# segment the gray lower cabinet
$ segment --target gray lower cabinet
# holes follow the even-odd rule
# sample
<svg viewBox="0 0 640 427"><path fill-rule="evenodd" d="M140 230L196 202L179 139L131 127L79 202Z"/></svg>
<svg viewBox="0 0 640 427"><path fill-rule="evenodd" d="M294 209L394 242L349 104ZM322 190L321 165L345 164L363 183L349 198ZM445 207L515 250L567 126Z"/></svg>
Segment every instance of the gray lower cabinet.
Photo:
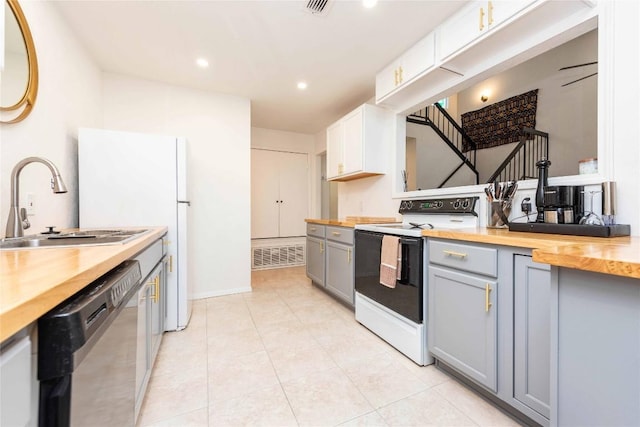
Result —
<svg viewBox="0 0 640 427"><path fill-rule="evenodd" d="M307 236L306 241L307 247L306 274L312 281L342 300L353 306L354 302L354 229L349 227L327 226L311 223L307 225Z"/></svg>
<svg viewBox="0 0 640 427"><path fill-rule="evenodd" d="M513 333L514 345L514 388L513 392L514 398L548 419L550 415L550 365L551 361L550 344L550 311L551 287L550 266L546 264L535 263L530 256L520 255L514 255L514 308L513 313L514 329Z"/></svg>
<svg viewBox="0 0 640 427"><path fill-rule="evenodd" d="M640 279L557 267L552 267L552 366L552 426L640 426Z"/></svg>
<svg viewBox="0 0 640 427"><path fill-rule="evenodd" d="M325 238L326 226L312 223L308 223L307 226L306 251L306 275L314 282L319 285L324 286L325 284Z"/></svg>
<svg viewBox="0 0 640 427"><path fill-rule="evenodd" d="M307 236L306 241L306 249L307 253L306 266L306 274L312 281L320 285L324 286L325 282L325 240L320 238Z"/></svg>
<svg viewBox="0 0 640 427"><path fill-rule="evenodd" d="M493 392L497 391L497 312L495 293L497 281L460 272L452 269L429 265L428 300L428 316L429 320L428 333L429 349L433 355L461 372Z"/></svg>
<svg viewBox="0 0 640 427"><path fill-rule="evenodd" d="M335 242L327 241L326 246L326 263L327 267L326 276L326 288L335 295L352 305L354 304L354 275L353 246Z"/></svg>
<svg viewBox="0 0 640 427"><path fill-rule="evenodd" d="M428 239L428 349L435 358L471 381L489 398L509 405L516 416L524 416L546 427L550 424L551 406L551 279L550 266L532 262L531 250L501 246L435 239Z"/></svg>

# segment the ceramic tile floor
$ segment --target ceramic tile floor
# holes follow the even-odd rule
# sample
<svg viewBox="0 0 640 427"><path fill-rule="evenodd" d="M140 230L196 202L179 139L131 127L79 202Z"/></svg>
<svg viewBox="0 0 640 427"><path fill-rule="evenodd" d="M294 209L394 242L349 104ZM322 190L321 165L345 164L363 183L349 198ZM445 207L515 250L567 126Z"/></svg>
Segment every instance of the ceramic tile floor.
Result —
<svg viewBox="0 0 640 427"><path fill-rule="evenodd" d="M165 334L139 419L139 426L426 426L514 426L516 422L433 366L419 367L355 321L354 313L311 284L303 267L252 272L253 292L195 301L190 326L184 331Z"/></svg>

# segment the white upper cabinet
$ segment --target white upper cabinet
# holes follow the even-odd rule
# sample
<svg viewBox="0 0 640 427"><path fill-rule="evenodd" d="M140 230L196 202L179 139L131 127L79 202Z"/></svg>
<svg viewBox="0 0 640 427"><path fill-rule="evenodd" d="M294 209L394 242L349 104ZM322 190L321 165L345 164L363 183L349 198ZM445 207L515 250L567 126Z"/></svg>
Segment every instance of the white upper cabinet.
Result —
<svg viewBox="0 0 640 427"><path fill-rule="evenodd" d="M327 128L327 180L344 181L386 173L386 161L388 157L393 130L392 121L393 116L391 112L385 109L368 104L364 104L348 114L334 124Z"/></svg>
<svg viewBox="0 0 640 427"><path fill-rule="evenodd" d="M387 95L409 83L421 74L433 67L435 63L435 33L431 33L417 43L377 74L376 79L376 102L383 100Z"/></svg>
<svg viewBox="0 0 640 427"><path fill-rule="evenodd" d="M439 29L439 56L442 60L447 58L478 38L485 35L534 2L534 0L492 1L474 1L474 2L447 20Z"/></svg>
<svg viewBox="0 0 640 427"><path fill-rule="evenodd" d="M491 70L522 62L542 51L548 50L597 27L598 6L593 0L480 0L471 2L444 22L420 42L379 73L376 78L376 103L387 106L397 111L409 110L417 105L431 103L464 86L467 82L486 77ZM417 58L415 67L409 65L409 58Z"/></svg>

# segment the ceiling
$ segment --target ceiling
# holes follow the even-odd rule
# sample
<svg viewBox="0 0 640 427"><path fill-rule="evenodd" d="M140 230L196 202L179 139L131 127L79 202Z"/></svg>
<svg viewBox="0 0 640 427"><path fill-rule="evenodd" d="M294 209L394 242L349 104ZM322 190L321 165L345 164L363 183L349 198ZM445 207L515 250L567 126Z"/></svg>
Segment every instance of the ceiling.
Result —
<svg viewBox="0 0 640 427"><path fill-rule="evenodd" d="M331 0L322 14L312 14L306 10L307 0L217 1L115 1L111 0L81 1L58 0L52 3L103 70L191 88L241 96L251 100L252 126L312 134L322 131L326 126L375 95L375 74L463 5L462 1L410 0L380 0L373 9L365 9L360 1ZM197 57L205 57L211 65L205 70L194 65ZM295 84L303 79L309 85L305 91L298 90Z"/></svg>

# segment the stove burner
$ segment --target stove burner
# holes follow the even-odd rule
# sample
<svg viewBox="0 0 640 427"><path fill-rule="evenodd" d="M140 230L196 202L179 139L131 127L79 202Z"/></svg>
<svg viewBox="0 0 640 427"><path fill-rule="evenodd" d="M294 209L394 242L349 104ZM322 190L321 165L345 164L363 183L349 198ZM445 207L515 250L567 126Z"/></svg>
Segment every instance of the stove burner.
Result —
<svg viewBox="0 0 640 427"><path fill-rule="evenodd" d="M410 228L416 228L423 229L425 225L430 229L433 229L434 227L432 224L428 223L424 223L420 224L412 222L407 223L412 227Z"/></svg>

